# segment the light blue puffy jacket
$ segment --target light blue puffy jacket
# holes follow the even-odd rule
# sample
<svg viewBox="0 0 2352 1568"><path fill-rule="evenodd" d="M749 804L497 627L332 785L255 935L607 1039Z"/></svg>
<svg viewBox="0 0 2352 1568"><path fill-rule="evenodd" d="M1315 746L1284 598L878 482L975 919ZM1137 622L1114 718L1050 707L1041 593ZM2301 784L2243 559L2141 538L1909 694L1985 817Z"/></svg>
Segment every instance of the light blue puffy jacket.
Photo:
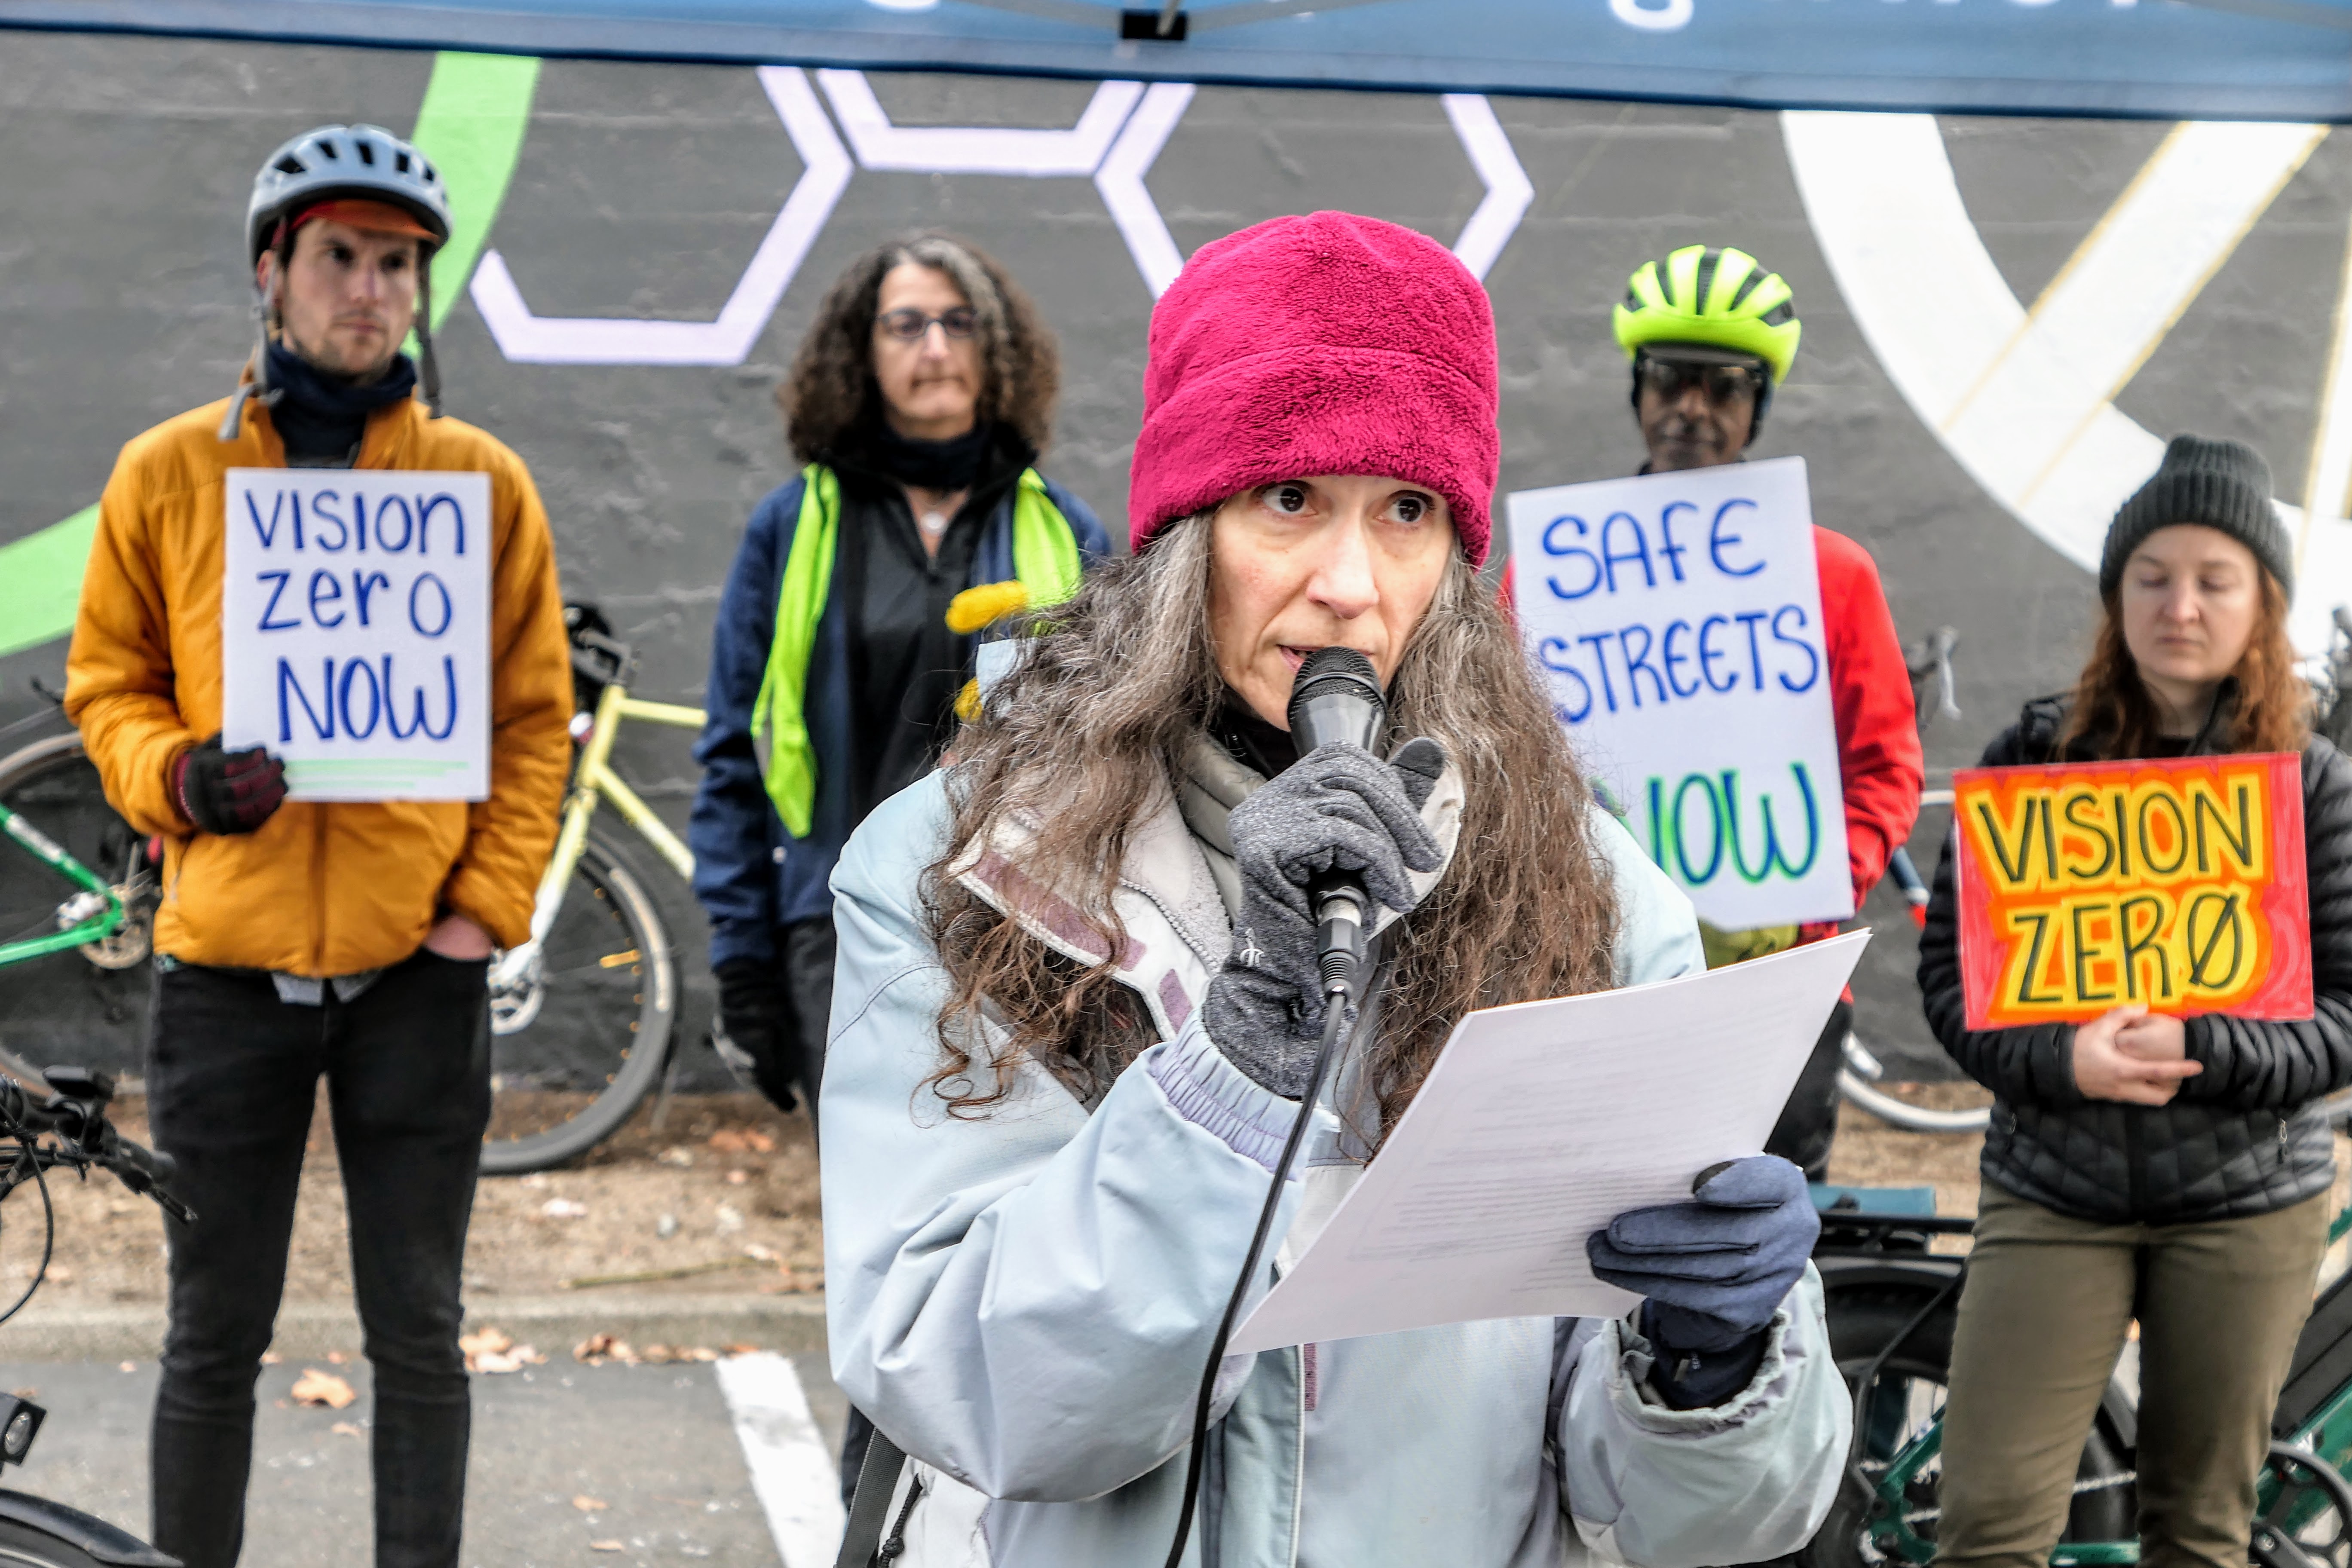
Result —
<svg viewBox="0 0 2352 1568"><path fill-rule="evenodd" d="M1196 1384L1295 1110L1230 1066L1201 1027L1196 1004L1231 942L1208 864L1170 801L1135 834L1118 904L1133 942L1121 965L1163 1032L1089 1113L1052 1075L1024 1063L1012 1095L975 1120L950 1117L930 1087L946 982L920 923L918 878L942 852L948 811L940 773L887 802L853 836L833 877L840 949L822 1109L824 1210L832 1370L848 1397L912 1456L891 1511L906 1517L904 1568L1157 1568L1176 1527ZM1185 1562L1213 1568L1519 1568L1608 1559L1644 1568L1756 1562L1806 1542L1832 1501L1848 1442L1848 1399L1825 1342L1819 1279L1811 1269L1778 1315L1752 1385L1723 1406L1677 1413L1642 1388L1650 1348L1624 1321L1538 1319L1475 1322L1228 1359L1201 1512ZM1691 908L1613 819L1595 809L1593 827L1613 869L1621 911L1616 978L1630 985L1696 972L1704 965ZM959 878L1051 944L1090 959L1066 910L987 855ZM1321 1110L1275 1234L1284 1235L1307 1184L1344 1163L1336 1118Z"/></svg>

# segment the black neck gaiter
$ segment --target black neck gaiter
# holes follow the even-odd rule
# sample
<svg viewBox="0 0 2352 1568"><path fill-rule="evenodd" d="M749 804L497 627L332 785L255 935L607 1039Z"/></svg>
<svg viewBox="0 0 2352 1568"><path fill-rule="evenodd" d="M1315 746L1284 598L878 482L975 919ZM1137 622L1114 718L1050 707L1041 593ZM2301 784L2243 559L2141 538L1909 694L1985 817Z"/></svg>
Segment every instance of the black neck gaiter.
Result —
<svg viewBox="0 0 2352 1568"><path fill-rule="evenodd" d="M978 477L991 443L992 426L980 422L963 435L942 441L919 440L898 435L883 418L875 417L859 433L860 456L877 471L903 484L935 492L952 492L970 489Z"/></svg>
<svg viewBox="0 0 2352 1568"><path fill-rule="evenodd" d="M268 379L279 395L270 412L271 422L282 439L289 460L321 459L352 460L363 436L369 415L409 396L417 382L415 367L405 354L396 355L391 367L377 381L362 386L320 370L280 340L273 340L268 348Z"/></svg>
<svg viewBox="0 0 2352 1568"><path fill-rule="evenodd" d="M1235 760L1270 780L1297 761L1298 755L1292 733L1265 721L1242 695L1226 685L1210 726L1210 734Z"/></svg>

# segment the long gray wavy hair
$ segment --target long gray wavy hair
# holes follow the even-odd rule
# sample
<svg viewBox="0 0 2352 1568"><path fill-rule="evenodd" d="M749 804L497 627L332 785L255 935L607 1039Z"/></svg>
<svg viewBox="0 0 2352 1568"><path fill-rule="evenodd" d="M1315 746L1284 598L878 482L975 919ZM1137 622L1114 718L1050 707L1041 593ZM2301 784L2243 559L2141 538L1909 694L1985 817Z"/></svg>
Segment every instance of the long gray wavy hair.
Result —
<svg viewBox="0 0 2352 1568"><path fill-rule="evenodd" d="M929 1083L954 1116L979 1116L1008 1093L1024 1055L1091 1100L1156 1037L1147 1013L1108 961L1088 967L1055 952L947 874L965 847L986 843L1009 813L1048 826L1030 839L1017 869L1074 903L1107 953L1120 952L1126 935L1111 901L1132 831L1169 787L1223 693L1210 628L1211 512L1176 522L1139 557L1103 564L992 693L957 744L950 847L925 878L926 920L950 986L938 1026L942 1060ZM1467 796L1458 850L1444 879L1389 938L1392 966L1363 1078L1387 1127L1411 1100L1456 1020L1474 1008L1606 988L1617 914L1612 881L1587 826L1588 791L1513 628L1457 551L1391 683L1389 746L1423 733L1443 741L1463 774ZM997 1048L983 1047L982 1015L1010 1033Z"/></svg>

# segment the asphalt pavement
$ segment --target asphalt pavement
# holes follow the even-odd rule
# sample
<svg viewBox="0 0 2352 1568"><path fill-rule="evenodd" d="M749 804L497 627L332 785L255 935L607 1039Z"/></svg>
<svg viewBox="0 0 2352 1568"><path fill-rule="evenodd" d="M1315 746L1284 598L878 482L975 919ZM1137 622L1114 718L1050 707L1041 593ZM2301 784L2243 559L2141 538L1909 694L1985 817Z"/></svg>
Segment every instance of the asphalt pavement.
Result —
<svg viewBox="0 0 2352 1568"><path fill-rule="evenodd" d="M554 1565L691 1563L828 1568L841 1525L835 1468L845 1406L820 1354L761 1354L718 1363L593 1367L558 1359L507 1376L477 1376L464 1562L467 1568L548 1568ZM367 1439L372 1410L364 1363L333 1366L323 1360L294 1360L263 1370L243 1568L314 1568L322 1562L365 1563L371 1540ZM0 1363L0 1387L29 1395L49 1412L28 1462L0 1483L72 1505L143 1535L148 1525L147 1426L159 1369L145 1362ZM358 1397L341 1411L295 1404L290 1386L310 1367L345 1378Z"/></svg>

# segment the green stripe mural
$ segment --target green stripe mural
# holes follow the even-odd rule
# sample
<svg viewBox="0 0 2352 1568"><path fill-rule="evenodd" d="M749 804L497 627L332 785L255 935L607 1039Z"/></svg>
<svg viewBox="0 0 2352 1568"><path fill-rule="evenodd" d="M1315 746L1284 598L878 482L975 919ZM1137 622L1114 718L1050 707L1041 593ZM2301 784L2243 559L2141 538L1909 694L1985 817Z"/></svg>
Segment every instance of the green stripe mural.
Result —
<svg viewBox="0 0 2352 1568"><path fill-rule="evenodd" d="M524 139L541 63L537 58L446 52L438 55L416 119L413 139L438 166L450 193L454 217L451 238L436 259L433 271L433 325L437 329L461 295L505 197ZM48 527L0 547L0 657L49 642L70 633L85 563L99 518L95 503Z"/></svg>

